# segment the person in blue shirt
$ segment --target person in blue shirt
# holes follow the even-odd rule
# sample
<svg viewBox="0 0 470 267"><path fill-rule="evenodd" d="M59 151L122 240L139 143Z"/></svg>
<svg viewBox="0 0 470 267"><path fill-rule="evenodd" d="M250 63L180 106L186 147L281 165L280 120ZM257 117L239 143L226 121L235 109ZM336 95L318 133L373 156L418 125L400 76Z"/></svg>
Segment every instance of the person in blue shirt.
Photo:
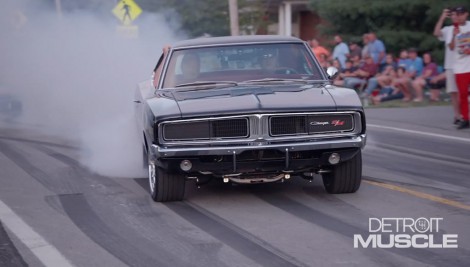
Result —
<svg viewBox="0 0 470 267"><path fill-rule="evenodd" d="M333 51L332 58L333 60L337 59L340 63L342 68L345 68L345 63L347 58L349 54L349 49L347 45L343 42L341 37L338 35L337 34L334 38L334 40L336 44Z"/></svg>
<svg viewBox="0 0 470 267"><path fill-rule="evenodd" d="M412 63L410 59L409 58L408 51L405 49L404 49L400 51L398 62L398 66L396 67L404 67L406 71L409 67Z"/></svg>
<svg viewBox="0 0 470 267"><path fill-rule="evenodd" d="M384 43L381 40L377 39L377 37L375 33L371 32L368 36L369 40L368 46L369 52L374 61L374 63L378 64L379 66L385 64L386 50Z"/></svg>
<svg viewBox="0 0 470 267"><path fill-rule="evenodd" d="M421 75L423 70L424 66L422 58L418 56L417 50L414 48L410 48L409 50L408 48L408 53L411 64L407 69L407 71L411 78L413 79L416 77Z"/></svg>
<svg viewBox="0 0 470 267"><path fill-rule="evenodd" d="M403 101L410 101L413 96L411 90L411 82L417 77L421 75L424 67L423 61L421 57L418 57L417 50L414 48L409 48L407 52L408 52L408 61L403 60L401 63L399 61L399 66L405 67L406 71L404 76L395 80L394 83L397 87L400 87L404 96Z"/></svg>

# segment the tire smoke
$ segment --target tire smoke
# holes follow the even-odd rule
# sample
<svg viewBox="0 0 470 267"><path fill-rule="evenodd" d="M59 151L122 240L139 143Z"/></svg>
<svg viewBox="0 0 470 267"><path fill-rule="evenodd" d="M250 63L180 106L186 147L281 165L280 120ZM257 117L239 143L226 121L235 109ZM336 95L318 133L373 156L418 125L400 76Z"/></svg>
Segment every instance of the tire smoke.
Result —
<svg viewBox="0 0 470 267"><path fill-rule="evenodd" d="M0 15L0 94L12 95L21 101L23 110L21 115L12 122L6 121L0 122L0 127L16 127L31 134L43 134L76 144L80 147L80 162L94 172L103 175L114 177L139 177L146 176L142 163L141 140L135 124L133 96L137 83L149 79L152 71L160 55L163 46L183 37L174 35L170 27L166 24L163 14L149 14L144 12L135 22L139 29L139 38L127 38L119 35L116 31L119 22L111 13L112 6L106 6L101 10L92 12L84 9L64 12L59 17L53 5L46 5L43 1L23 0L4 0Z"/></svg>

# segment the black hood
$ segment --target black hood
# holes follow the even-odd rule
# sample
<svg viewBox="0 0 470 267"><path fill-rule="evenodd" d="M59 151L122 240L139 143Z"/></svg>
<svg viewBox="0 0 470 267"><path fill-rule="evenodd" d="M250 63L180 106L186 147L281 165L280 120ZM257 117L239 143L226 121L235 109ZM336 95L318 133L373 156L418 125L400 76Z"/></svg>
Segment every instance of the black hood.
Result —
<svg viewBox="0 0 470 267"><path fill-rule="evenodd" d="M336 111L336 104L329 92L324 88L323 84L307 85L303 84L299 85L291 85L282 85L239 87L222 88L193 91L181 91L177 90L171 91L171 94L165 94L166 96L174 99L177 103L181 112L182 117L191 117L212 115L222 115L264 112L262 113L273 112Z"/></svg>

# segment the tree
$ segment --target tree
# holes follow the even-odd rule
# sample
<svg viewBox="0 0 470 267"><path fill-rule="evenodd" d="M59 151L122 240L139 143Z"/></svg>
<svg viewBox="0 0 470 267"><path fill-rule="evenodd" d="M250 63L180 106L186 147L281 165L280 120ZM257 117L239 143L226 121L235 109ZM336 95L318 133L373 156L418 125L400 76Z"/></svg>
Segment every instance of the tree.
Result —
<svg viewBox="0 0 470 267"><path fill-rule="evenodd" d="M228 7L228 0L206 0L202 1L186 0L161 0L157 6L154 0L134 0L145 10L151 12L160 12L165 11L168 20L173 20L175 15L179 21L179 31L183 31L191 37L198 37L207 34L214 36L221 36L230 35L230 25ZM240 30L247 32L256 32L259 27L265 26L264 17L264 1L260 0L238 0Z"/></svg>
<svg viewBox="0 0 470 267"><path fill-rule="evenodd" d="M430 51L438 63L442 63L444 45L435 38L432 34L434 26L440 15L443 8L455 6L462 1L420 0L357 0L353 1L335 0L310 0L312 9L326 22L319 28L322 33L327 35L340 34L346 39L359 39L362 34L368 32L375 32L379 38L384 41L388 51L393 52L396 56L402 48L416 47L421 52Z"/></svg>

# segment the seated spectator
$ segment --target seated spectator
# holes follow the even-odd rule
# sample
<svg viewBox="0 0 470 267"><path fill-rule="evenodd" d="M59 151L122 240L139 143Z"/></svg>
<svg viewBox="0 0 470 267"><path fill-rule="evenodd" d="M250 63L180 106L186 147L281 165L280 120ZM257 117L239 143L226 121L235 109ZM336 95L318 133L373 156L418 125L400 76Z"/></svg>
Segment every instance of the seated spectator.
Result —
<svg viewBox="0 0 470 267"><path fill-rule="evenodd" d="M375 104L380 104L378 103L399 99L403 99L404 95L402 89L398 87L394 87L392 83L392 86L386 87L384 87L378 95L374 97L372 97L372 103ZM401 66L397 68L396 75L397 80L406 76L406 69Z"/></svg>
<svg viewBox="0 0 470 267"><path fill-rule="evenodd" d="M339 86L343 86L344 84L344 78L353 76L355 71L360 67L358 66L354 66L352 61L350 60L346 60L344 69L339 68L340 73L339 73L338 77L334 82L335 85ZM338 68L338 66L340 67L340 65L339 60L335 60L336 66L334 67Z"/></svg>
<svg viewBox="0 0 470 267"><path fill-rule="evenodd" d="M393 84L396 88L400 88L405 97L402 100L406 102L412 100L412 94L410 89L411 85L411 81L417 76L421 75L423 68L423 62L421 58L417 54L417 50L411 47L408 51L409 60L403 60L401 64L399 60L399 66L401 66L404 62L406 67L406 72L404 76L394 79Z"/></svg>
<svg viewBox="0 0 470 267"><path fill-rule="evenodd" d="M403 68L408 69L411 64L411 60L409 58L408 51L405 49L403 49L402 51L401 49L398 60L398 66L396 67L405 67Z"/></svg>
<svg viewBox="0 0 470 267"><path fill-rule="evenodd" d="M361 97L366 97L370 96L372 92L380 86L382 88L390 86L393 78L395 77L396 63L394 58L392 54L390 53L386 55L386 62L381 72L376 75L368 80L367 86L363 93L362 92Z"/></svg>
<svg viewBox="0 0 470 267"><path fill-rule="evenodd" d="M415 97L413 101L416 102L422 102L423 100L423 90L425 86L429 83L432 78L438 75L438 68L437 66L432 60L430 53L424 53L423 56L423 60L425 65L423 69L422 74L416 77L412 82L412 89L413 87Z"/></svg>
<svg viewBox="0 0 470 267"><path fill-rule="evenodd" d="M430 79L427 83L429 87L430 91L430 102L436 102L440 101L440 90L446 87L446 74L445 72L441 72L441 73L431 78Z"/></svg>
<svg viewBox="0 0 470 267"><path fill-rule="evenodd" d="M322 53L323 54L319 54L319 56L317 58L321 67L326 68L329 66L328 57L327 55Z"/></svg>
<svg viewBox="0 0 470 267"><path fill-rule="evenodd" d="M374 63L372 58L370 55L366 55L364 63L360 65L360 67L356 70L349 76L344 78L344 86L349 88L356 89L359 85L359 88L363 88L369 78L374 76L377 72L378 66Z"/></svg>
<svg viewBox="0 0 470 267"><path fill-rule="evenodd" d="M370 34L366 33L365 34L364 33L362 37L363 43L363 47L361 51L361 57L364 58L367 54L371 54L369 52L369 35Z"/></svg>

